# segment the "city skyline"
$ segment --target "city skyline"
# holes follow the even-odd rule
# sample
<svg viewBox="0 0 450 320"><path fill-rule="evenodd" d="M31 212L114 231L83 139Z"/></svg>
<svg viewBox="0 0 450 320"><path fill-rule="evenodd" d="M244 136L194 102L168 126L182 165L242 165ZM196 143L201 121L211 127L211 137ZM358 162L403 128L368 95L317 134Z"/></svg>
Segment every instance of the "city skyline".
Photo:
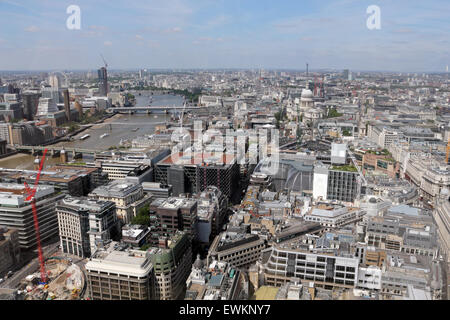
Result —
<svg viewBox="0 0 450 320"><path fill-rule="evenodd" d="M277 69L304 70L307 61L311 70L326 69L364 71L384 70L394 72L444 72L448 62L450 43L446 36L450 28L444 13L450 8L446 1L431 1L432 5L399 1L392 3L384 1L349 1L312 3L308 2L286 1L281 5L263 1L248 1L244 3L233 1L173 1L165 3L154 1L143 3L133 0L128 2L80 1L73 3L63 1L24 1L20 3L13 1L0 1L0 9L6 19L2 19L0 26L4 32L0 38L1 56L0 70L8 71L63 70L98 69L102 64L100 53L104 55L111 69L121 70L142 68L165 69ZM66 26L67 15L66 10L72 3L81 8L81 30L69 30ZM369 30L365 24L370 15L365 11L369 5L379 5L381 13L381 29Z"/></svg>

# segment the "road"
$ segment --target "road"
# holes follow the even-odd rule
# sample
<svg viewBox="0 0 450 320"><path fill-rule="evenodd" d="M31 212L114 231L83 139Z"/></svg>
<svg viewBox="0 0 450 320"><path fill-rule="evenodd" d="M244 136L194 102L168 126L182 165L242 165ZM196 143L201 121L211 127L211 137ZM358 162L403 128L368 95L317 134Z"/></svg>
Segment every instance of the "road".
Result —
<svg viewBox="0 0 450 320"><path fill-rule="evenodd" d="M16 289L20 283L20 281L24 279L27 275L31 274L39 270L39 260L36 253L36 258L32 259L28 264L16 272L10 277L0 284L0 288ZM57 242L43 247L43 251L44 257L49 257L53 254L58 251L59 242Z"/></svg>
<svg viewBox="0 0 450 320"><path fill-rule="evenodd" d="M447 257L445 254L443 258L440 262L442 273L442 279L443 283L442 292L442 300L448 300L448 299L450 295L450 285L449 281L450 279L450 274L448 274L448 266L449 266L448 262Z"/></svg>

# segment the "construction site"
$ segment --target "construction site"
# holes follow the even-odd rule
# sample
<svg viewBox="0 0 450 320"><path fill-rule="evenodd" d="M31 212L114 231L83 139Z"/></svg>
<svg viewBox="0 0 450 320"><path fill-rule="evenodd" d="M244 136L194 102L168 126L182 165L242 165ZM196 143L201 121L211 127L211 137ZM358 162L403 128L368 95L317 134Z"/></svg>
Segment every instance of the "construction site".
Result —
<svg viewBox="0 0 450 320"><path fill-rule="evenodd" d="M45 282L42 282L40 273L38 272L29 275L21 281L19 288L18 293L22 295L24 300L79 300L83 298L85 285L85 277L80 267L72 263L71 259L63 257L51 257L45 261L45 268L47 278Z"/></svg>

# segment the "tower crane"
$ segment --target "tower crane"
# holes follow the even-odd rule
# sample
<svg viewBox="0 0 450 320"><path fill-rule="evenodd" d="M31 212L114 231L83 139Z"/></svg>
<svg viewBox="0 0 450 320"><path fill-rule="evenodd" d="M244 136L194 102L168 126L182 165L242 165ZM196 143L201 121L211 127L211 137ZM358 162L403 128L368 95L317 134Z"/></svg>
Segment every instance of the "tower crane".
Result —
<svg viewBox="0 0 450 320"><path fill-rule="evenodd" d="M108 65L102 54L100 54L105 66L106 69L108 66Z"/></svg>

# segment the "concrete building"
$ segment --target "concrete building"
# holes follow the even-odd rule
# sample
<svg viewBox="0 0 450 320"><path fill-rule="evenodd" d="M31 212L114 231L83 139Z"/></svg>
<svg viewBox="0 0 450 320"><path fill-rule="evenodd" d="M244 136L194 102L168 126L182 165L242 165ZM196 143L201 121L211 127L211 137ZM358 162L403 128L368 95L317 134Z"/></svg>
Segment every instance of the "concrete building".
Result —
<svg viewBox="0 0 450 320"><path fill-rule="evenodd" d="M156 207L155 213L159 228L158 229L158 236L169 237L177 232L178 230L183 231L193 240L197 238L198 227L197 226L198 221L197 212L198 202L194 199L171 197L161 202L157 200L151 204L151 207Z"/></svg>
<svg viewBox="0 0 450 320"><path fill-rule="evenodd" d="M212 153L205 153L197 152L189 156L180 152L178 155L170 155L157 163L155 167L155 180L159 182L173 186L173 195L177 196L183 193L197 193L202 191L212 185L218 187L230 200L237 189L237 185L239 181L239 168L234 155L224 154L222 161L214 157Z"/></svg>
<svg viewBox="0 0 450 320"><path fill-rule="evenodd" d="M87 279L90 296L94 300L151 300L153 296L154 285L153 281L154 277L153 266L150 253L145 251L128 249L126 245L121 245L116 242L112 242L106 247L98 250L94 253L85 266L87 273Z"/></svg>
<svg viewBox="0 0 450 320"><path fill-rule="evenodd" d="M245 294L243 288L241 279L241 271L232 267L226 262L213 261L209 266L205 266L198 255L196 260L193 265L191 273L187 281L187 288L185 298L185 300L231 300L244 299L243 294Z"/></svg>
<svg viewBox="0 0 450 320"><path fill-rule="evenodd" d="M106 67L101 67L98 71L99 91L99 95L102 96L107 96L107 95L109 91L108 80L107 71Z"/></svg>
<svg viewBox="0 0 450 320"><path fill-rule="evenodd" d="M57 103L59 103L59 98L57 102L52 98L47 98L43 97L39 99L38 109L37 110L36 117L44 117L52 113L58 112L59 110L57 106Z"/></svg>
<svg viewBox="0 0 450 320"><path fill-rule="evenodd" d="M207 264L211 263L214 260L227 262L232 266L239 268L247 267L259 260L262 252L266 247L266 241L257 235L226 231L219 234L214 240L208 252Z"/></svg>
<svg viewBox="0 0 450 320"><path fill-rule="evenodd" d="M393 205L404 204L412 205L418 200L419 196L419 191L417 187L412 183L407 181L398 179L388 178L384 176L372 176L367 178L366 193L368 195L369 199L374 196L378 199L391 202Z"/></svg>
<svg viewBox="0 0 450 320"><path fill-rule="evenodd" d="M448 264L450 261L450 198L448 189L441 191L441 196L438 198L436 208L433 212L433 217L437 227L438 239L440 245L441 251L446 256Z"/></svg>
<svg viewBox="0 0 450 320"><path fill-rule="evenodd" d="M357 170L352 166L332 166L329 170L328 176L327 195L327 200L337 200L347 202L352 202L356 199L358 191L358 184L357 179L359 178Z"/></svg>
<svg viewBox="0 0 450 320"><path fill-rule="evenodd" d="M101 243L105 243L111 240L119 240L120 236L119 232L118 223L115 211L115 206L114 202L80 198L67 197L57 203L56 209L58 218L59 233L62 251L65 253L76 255L82 258L86 258L90 256Z"/></svg>
<svg viewBox="0 0 450 320"><path fill-rule="evenodd" d="M8 119L18 119L16 120L22 119L23 115L22 108L22 103L20 102L14 101L16 102L0 102L0 118L4 117Z"/></svg>
<svg viewBox="0 0 450 320"><path fill-rule="evenodd" d="M288 282L294 277L299 279L303 282L308 282L313 281L315 286L327 289L338 288L347 288L351 289L355 287L358 279L358 271L359 259L337 249L331 249L324 252L319 251L315 252L308 249L309 245L303 245L294 241L291 243L286 243L275 245L270 249L267 257L263 261L264 265L265 281L266 285L280 286Z"/></svg>
<svg viewBox="0 0 450 320"><path fill-rule="evenodd" d="M21 260L21 255L19 243L19 234L17 229L13 229L2 227L0 225L0 277L2 277L10 271L12 271L20 264Z"/></svg>
<svg viewBox="0 0 450 320"><path fill-rule="evenodd" d="M358 220L363 216L364 212L363 212L357 208L353 208L329 203L319 203L316 205L312 206L310 211L304 216L304 220L310 222L315 222L320 224L325 227L330 228L338 228L350 223L356 222Z"/></svg>
<svg viewBox="0 0 450 320"><path fill-rule="evenodd" d="M186 282L191 271L192 255L191 241L186 233L178 230L175 234L167 238L161 238L159 248L153 248L148 251L151 255L151 260L154 267L155 281L155 300L174 300L181 299L185 296Z"/></svg>
<svg viewBox="0 0 450 320"><path fill-rule="evenodd" d="M425 257L403 254L393 254L388 255L387 262L382 274L381 287L381 292L384 297L392 298L393 297L408 297L412 288L423 290L429 294L431 293L430 286L433 273L431 269L431 262L429 258Z"/></svg>
<svg viewBox="0 0 450 320"><path fill-rule="evenodd" d="M36 248L36 234L34 224L31 202L26 200L28 195L23 184L5 183L0 183L0 226L17 229L19 234L19 243L21 250L27 250ZM64 194L58 194L52 186L38 185L36 191L35 195L37 215L39 223L40 237L42 244L58 235L57 216L55 208L56 202L63 198Z"/></svg>
<svg viewBox="0 0 450 320"><path fill-rule="evenodd" d="M139 183L152 181L152 172L150 167L141 163L137 161L117 160L103 160L96 165L101 168L102 172L107 173L109 180L118 180L127 178L132 172L135 172L139 175L145 175L144 179L140 179Z"/></svg>
<svg viewBox="0 0 450 320"><path fill-rule="evenodd" d="M53 186L56 191L65 193L75 197L80 196L85 196L94 189L97 184L95 177L98 173L99 169L95 168L80 167L72 166L56 165L42 171L40 176L39 183L42 184ZM5 182L10 182L22 184L26 181L30 186L35 183L38 171L36 170L23 170L2 168L0 174L0 181ZM39 165L39 158L36 164Z"/></svg>
<svg viewBox="0 0 450 320"><path fill-rule="evenodd" d="M90 198L100 200L111 201L116 204L116 208L117 216L123 224L128 224L135 217L139 210L147 205L151 202L152 196L149 194L144 194L142 185L124 180L115 180L107 184L99 187L98 187L92 191L89 195Z"/></svg>
<svg viewBox="0 0 450 320"><path fill-rule="evenodd" d="M22 95L24 117L29 121L33 121L38 109L40 94L38 93L28 92L24 92Z"/></svg>
<svg viewBox="0 0 450 320"><path fill-rule="evenodd" d="M156 198L167 198L171 196L173 187L169 185L165 185L161 183L155 182L143 182L142 185L144 192L150 193Z"/></svg>
<svg viewBox="0 0 450 320"><path fill-rule="evenodd" d="M41 145L54 139L53 131L50 125L38 125L34 122L29 122L23 123L14 123L9 126L10 144L25 145Z"/></svg>
<svg viewBox="0 0 450 320"><path fill-rule="evenodd" d="M362 200L360 204L360 206L361 210L365 212L365 217L379 216L383 215L392 204L390 201L385 201L382 199L378 197L374 196L368 196Z"/></svg>
<svg viewBox="0 0 450 320"><path fill-rule="evenodd" d="M199 241L208 245L221 230L227 214L228 206L228 199L216 186L209 186L197 196L198 205L197 209L198 223L198 229L197 233Z"/></svg>
<svg viewBox="0 0 450 320"><path fill-rule="evenodd" d="M379 267L375 266L371 266L367 267L359 267L358 270L358 275L356 287L359 288L363 289L376 290L381 290L382 284L381 286L382 271Z"/></svg>
<svg viewBox="0 0 450 320"><path fill-rule="evenodd" d="M375 216L368 219L367 227L365 237L366 243L370 246L374 246L378 248L392 250L405 253L432 257L436 258L438 250L437 248L436 229L431 221L421 221L420 216L414 217L410 217L410 220L399 215L396 216L389 213L382 217Z"/></svg>
<svg viewBox="0 0 450 320"><path fill-rule="evenodd" d="M140 248L141 247L148 243L149 238L150 234L150 230L147 226L143 225L134 225L128 224L122 227L122 242L126 244L128 244L132 247Z"/></svg>
<svg viewBox="0 0 450 320"><path fill-rule="evenodd" d="M7 145L7 141L0 138L0 156L4 155L8 152Z"/></svg>
<svg viewBox="0 0 450 320"><path fill-rule="evenodd" d="M0 122L0 139L4 140L9 144L11 143L10 134L10 130L9 128L10 124L6 122Z"/></svg>

